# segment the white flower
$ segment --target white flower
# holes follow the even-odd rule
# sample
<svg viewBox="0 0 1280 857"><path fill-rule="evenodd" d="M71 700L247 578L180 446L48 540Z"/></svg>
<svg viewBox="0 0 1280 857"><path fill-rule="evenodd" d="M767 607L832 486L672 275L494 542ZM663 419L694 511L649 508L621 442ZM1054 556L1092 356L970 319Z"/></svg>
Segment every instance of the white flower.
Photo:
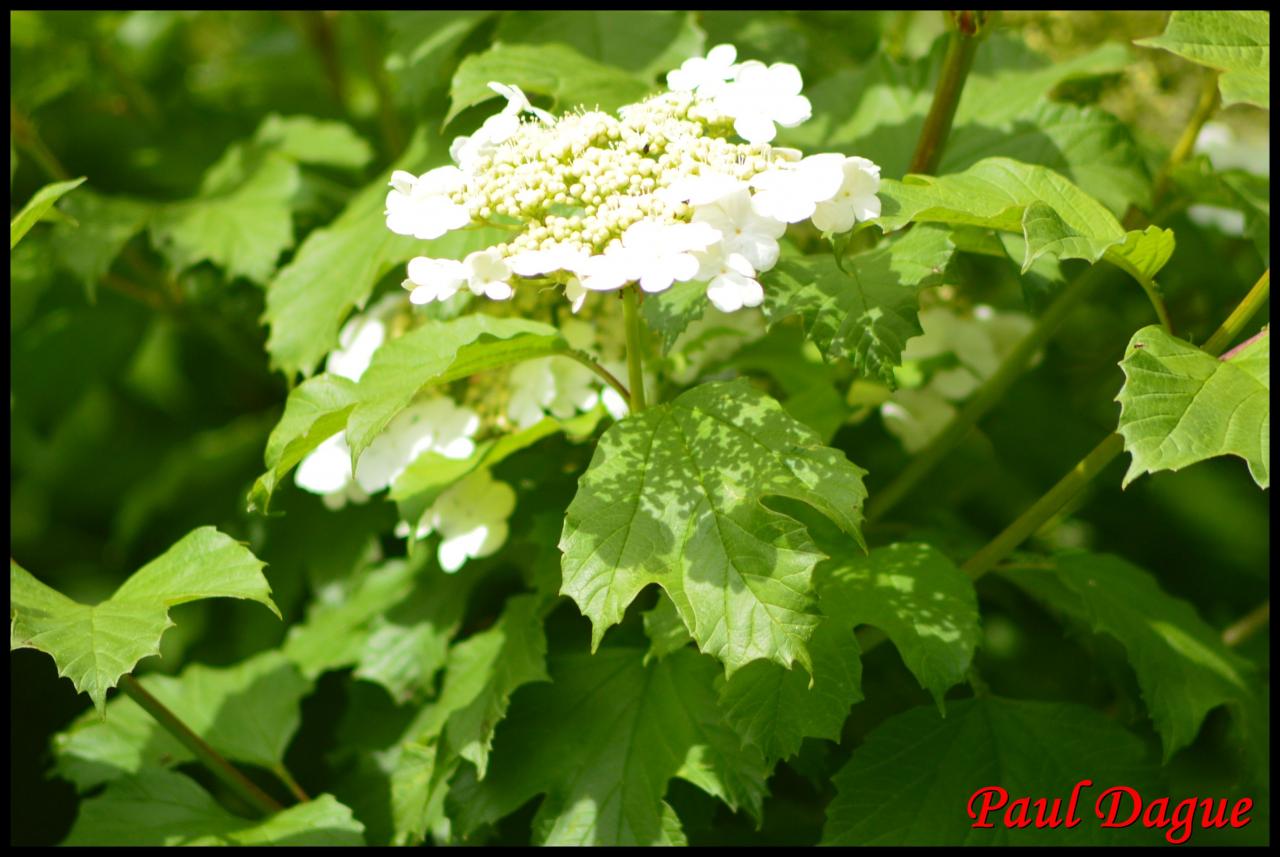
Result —
<svg viewBox="0 0 1280 857"><path fill-rule="evenodd" d="M424 514L415 535L422 538L434 531L440 533L442 540L438 550L438 558L443 571L455 573L470 558L481 558L497 552L506 540L508 533L507 519L514 510L516 497L514 490L507 484L493 479L487 468L472 472L444 491Z"/></svg>
<svg viewBox="0 0 1280 857"><path fill-rule="evenodd" d="M397 293L385 297L367 311L353 316L345 324L339 334L339 347L329 354L325 366L327 373L358 381L370 364L374 353L386 339L388 317L403 305L403 297Z"/></svg>
<svg viewBox="0 0 1280 857"><path fill-rule="evenodd" d="M494 300L505 300L511 298L514 292L508 281L512 272L506 261L495 247L470 253L463 261L468 287L473 294L486 296Z"/></svg>
<svg viewBox="0 0 1280 857"><path fill-rule="evenodd" d="M818 203L828 200L835 196L844 182L844 155L828 153L807 157L797 163L780 163L755 176L750 184L757 190L751 201L758 214L786 223L795 223L813 216Z"/></svg>
<svg viewBox="0 0 1280 857"><path fill-rule="evenodd" d="M391 183L392 189L386 197L386 215L388 228L395 233L427 240L436 238L451 230L460 228L470 223L471 217L468 207L452 202L450 195L465 186L465 175L455 167L445 166L430 171L415 179L403 171L395 171Z"/></svg>
<svg viewBox="0 0 1280 857"><path fill-rule="evenodd" d="M369 497L352 478L350 449L345 442L345 432L340 432L327 439L301 461L294 475L295 484L306 491L322 495L322 500L329 509L337 510L350 501L360 503L367 501Z"/></svg>
<svg viewBox="0 0 1280 857"><path fill-rule="evenodd" d="M362 489L371 494L386 488L422 453L431 451L448 458L466 459L476 450L472 438L479 426L478 414L444 397L434 397L414 404L400 412L374 440L361 456L356 473L356 479Z"/></svg>
<svg viewBox="0 0 1280 857"><path fill-rule="evenodd" d="M517 115L522 112L531 113L543 122L549 124L554 124L555 118L547 111L534 107L518 85L513 84L507 85L499 82L491 81L487 85L492 90L505 98L508 103L501 113L509 115Z"/></svg>
<svg viewBox="0 0 1280 857"><path fill-rule="evenodd" d="M407 264L408 280L402 285L411 289L410 302L419 305L452 297L466 281L467 273L463 263L456 260L416 257Z"/></svg>
<svg viewBox="0 0 1280 857"><path fill-rule="evenodd" d="M785 230L786 224L772 218L759 215L752 206L751 197L745 186L710 205L702 205L696 208L693 217L695 223L706 223L721 234L719 249L723 254L740 254L757 272L771 269L778 259L779 247L777 240Z"/></svg>
<svg viewBox="0 0 1280 857"><path fill-rule="evenodd" d="M659 197L670 203L687 202L695 206L699 206L711 204L740 190L744 190L749 186L743 181L723 173L712 172L680 179L658 193Z"/></svg>
<svg viewBox="0 0 1280 857"><path fill-rule="evenodd" d="M845 159L843 166L844 181L833 199L817 203L812 219L813 224L820 230L837 233L848 232L856 222L869 220L879 216L881 212L881 203L877 195L880 183L880 167L867 159L860 157L850 157Z"/></svg>
<svg viewBox="0 0 1280 857"><path fill-rule="evenodd" d="M555 398L555 379L547 359L523 361L512 369L509 376L511 395L507 405L507 416L518 429L529 428L543 419L547 408Z"/></svg>
<svg viewBox="0 0 1280 857"><path fill-rule="evenodd" d="M755 277L755 271L747 260L740 254L732 253L726 255L712 256L705 260L698 274L699 279L708 279L707 297L715 307L726 313L734 312L743 307L758 307L763 301L764 295L762 287Z"/></svg>
<svg viewBox="0 0 1280 857"><path fill-rule="evenodd" d="M775 63L767 67L758 61L749 61L738 66L733 82L726 84L715 96L715 107L734 119L734 131L745 140L753 144L770 143L776 135L775 123L784 127L796 127L811 117L812 109L809 100L800 93L804 84L796 66L786 63Z"/></svg>
<svg viewBox="0 0 1280 857"><path fill-rule="evenodd" d="M679 68L671 71L667 74L668 87L673 91L686 91L713 90L735 75L734 63L737 53L734 45L722 44L712 48L705 58L695 57L685 60Z"/></svg>
<svg viewBox="0 0 1280 857"><path fill-rule="evenodd" d="M603 253L592 256L584 263L580 275L580 281L583 288L592 291L609 291L619 289L639 278L642 273L645 260L632 249L626 247L619 241L608 246Z"/></svg>
<svg viewBox="0 0 1280 857"><path fill-rule="evenodd" d="M520 251L509 258L507 262L512 272L524 277L530 277L557 272L562 270L578 274L589 256L586 250L564 244L558 244L546 249Z"/></svg>
<svg viewBox="0 0 1280 857"><path fill-rule="evenodd" d="M646 219L632 224L622 235L622 246L632 253L639 271L639 284L644 291L652 293L664 291L677 281L686 281L698 276L699 262L692 253L704 250L722 237L719 232L706 223L664 223Z"/></svg>

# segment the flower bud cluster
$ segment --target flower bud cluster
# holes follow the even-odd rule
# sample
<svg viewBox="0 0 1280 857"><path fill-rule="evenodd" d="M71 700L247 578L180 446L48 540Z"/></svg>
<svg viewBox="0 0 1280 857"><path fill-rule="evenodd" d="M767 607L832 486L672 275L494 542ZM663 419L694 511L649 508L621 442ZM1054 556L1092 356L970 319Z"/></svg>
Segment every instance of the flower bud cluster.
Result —
<svg viewBox="0 0 1280 857"><path fill-rule="evenodd" d="M409 263L405 285L414 304L446 299L463 289L496 300L509 300L521 286L561 284L576 313L589 292L617 290L632 284L651 294L690 280L705 282L709 300L724 313L760 305L765 294L757 276L777 263L778 241L788 224L808 220L825 232L845 232L858 222L879 216L879 167L863 158L832 154L810 155L771 146L778 127L796 127L812 112L796 67L785 63L736 62L736 49L721 44L704 57L694 57L668 75L669 90L613 113L579 109L557 118L533 106L517 86L489 83L508 103L470 136L457 138L450 149L455 165L436 168L420 176L396 171L386 203L387 226L396 233L430 240L455 229L484 224L510 229L510 239L459 260L418 257Z"/></svg>

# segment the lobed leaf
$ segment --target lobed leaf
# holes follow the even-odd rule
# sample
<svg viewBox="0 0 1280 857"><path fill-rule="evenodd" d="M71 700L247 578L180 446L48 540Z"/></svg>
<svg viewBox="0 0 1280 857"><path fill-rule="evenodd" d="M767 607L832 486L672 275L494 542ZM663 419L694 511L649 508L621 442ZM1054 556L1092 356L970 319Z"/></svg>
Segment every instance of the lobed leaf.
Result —
<svg viewBox="0 0 1280 857"><path fill-rule="evenodd" d="M283 763L285 751L300 723L300 701L313 687L279 651L267 651L224 669L194 664L175 677L151 673L138 682L213 748L229 759L270 769ZM100 783L142 773L143 769L167 767L195 760L193 755L129 697L117 696L106 707L106 720L86 712L65 731L55 735L53 744L58 773L84 791Z"/></svg>
<svg viewBox="0 0 1280 857"><path fill-rule="evenodd" d="M1151 780L1142 742L1094 709L1072 704L1022 701L986 696L953 703L944 720L932 707L918 707L885 720L870 733L832 780L838 793L828 806L822 845L1099 844L1141 836L1141 829L1101 829L1090 817L1100 790L1119 783L1140 789ZM996 786L1007 790L1009 802L1024 796L1060 801L1058 818L1063 820L1073 787L1085 779L1093 781L1081 797L1075 816L1085 822L1074 826L1009 828L1004 823L1004 808L988 817L989 829L977 828L966 810L976 790ZM1034 821L1036 810L1028 808L1029 817Z"/></svg>
<svg viewBox="0 0 1280 857"><path fill-rule="evenodd" d="M761 277L766 289L765 313L771 324L796 313L801 316L808 336L817 344L828 360L846 356L858 372L896 387L894 368L901 364L901 353L907 340L922 333L918 320L919 291L938 282L955 249L946 230L927 226L914 229L894 241L846 259L841 270L834 257L828 254L785 258Z"/></svg>
<svg viewBox="0 0 1280 857"><path fill-rule="evenodd" d="M1099 633L1105 633L1119 640L1126 650L1150 714L1163 742L1166 761L1179 749L1193 741L1207 712L1223 703L1247 701L1252 695L1245 680L1248 665L1223 644L1218 634L1201 620L1192 605L1165 592L1149 573L1115 556L1074 552L1058 555L1051 570L1016 569L1002 570L1001 574L1046 604Z"/></svg>
<svg viewBox="0 0 1280 857"><path fill-rule="evenodd" d="M1179 469L1214 456L1236 455L1246 460L1253 479L1262 488L1269 487L1269 337L1267 331L1226 360L1220 360L1152 325L1135 332L1120 364L1126 379L1117 399L1122 404L1118 430L1132 459L1124 480L1125 485L1144 473Z"/></svg>
<svg viewBox="0 0 1280 857"><path fill-rule="evenodd" d="M1269 110L1269 11L1232 11L1217 10L1213 11L1173 11L1162 35L1136 41L1139 45L1164 49L1196 63L1221 70L1219 86L1224 106L1245 102Z"/></svg>
<svg viewBox="0 0 1280 857"><path fill-rule="evenodd" d="M60 675L71 679L77 691L89 694L100 714L105 714L105 694L144 657L158 654L161 636L173 624L168 615L170 607L202 598L227 597L259 601L280 616L262 572L263 565L247 548L210 526L191 531L162 555L133 574L109 599L95 606L81 605L43 584L11 560L11 648L34 648L53 656Z"/></svg>
<svg viewBox="0 0 1280 857"><path fill-rule="evenodd" d="M351 810L326 793L257 822L230 813L192 779L178 773L159 769L147 769L136 775L110 784L102 794L82 801L78 818L63 844L68 846L285 845L300 846L363 845L364 826L352 816Z"/></svg>
<svg viewBox="0 0 1280 857"><path fill-rule="evenodd" d="M451 794L457 831L465 835L512 812L537 794L546 795L534 820L535 838L542 844L651 845L673 840L673 816L663 798L672 777L681 776L735 806L758 809L764 793L765 765L758 752L742 747L736 735L723 723L711 686L717 671L713 662L687 649L645 666L639 649L608 649L593 655L574 655L551 660L552 684L533 684L519 692L498 732L487 776L479 782L468 767L460 772Z"/></svg>
<svg viewBox="0 0 1280 857"><path fill-rule="evenodd" d="M445 118L446 125L465 109L500 96L487 86L490 81L516 85L529 94L547 96L553 100L552 110L567 110L578 106L611 111L622 105L639 100L649 92L650 85L643 80L611 65L605 65L586 58L568 45L555 43L535 45L497 43L484 52L467 56L459 65L450 86L450 108Z"/></svg>
<svg viewBox="0 0 1280 857"><path fill-rule="evenodd" d="M818 585L823 612L842 628L869 623L885 632L921 685L930 692L942 711L944 695L949 688L964 681L981 636L979 611L972 581L938 550L924 543L897 543L874 549L864 557L853 557L821 566Z"/></svg>
<svg viewBox="0 0 1280 857"><path fill-rule="evenodd" d="M817 623L810 583L812 568L821 557L800 522L762 505L764 496L790 497L816 508L861 543L861 508L865 495L861 470L785 413L775 401L740 381L707 384L616 424L605 433L567 511L560 547L564 553L562 593L571 596L593 624L593 647L597 647L606 629L620 621L628 605L645 586L655 582L666 591L701 650L722 659L728 674L761 657L788 666L796 659L810 667L806 644Z"/></svg>

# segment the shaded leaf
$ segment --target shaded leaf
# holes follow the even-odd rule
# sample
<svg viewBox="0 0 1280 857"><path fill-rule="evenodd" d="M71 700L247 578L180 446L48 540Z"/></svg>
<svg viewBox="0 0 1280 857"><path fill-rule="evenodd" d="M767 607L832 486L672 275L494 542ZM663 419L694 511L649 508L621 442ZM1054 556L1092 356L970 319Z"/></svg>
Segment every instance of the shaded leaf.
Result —
<svg viewBox="0 0 1280 857"><path fill-rule="evenodd" d="M670 778L680 775L730 802L730 806L758 807L763 795L765 768L759 754L741 746L737 736L723 724L712 690L716 664L688 649L644 666L641 650L609 649L593 655L574 655L551 660L552 683L527 686L514 698L510 712L498 731L487 777L479 782L469 768L461 770L450 797L456 804L455 821L464 836L481 825L502 818L538 794L546 794L533 823L541 844L656 844L671 839L669 811L663 800Z"/></svg>
<svg viewBox="0 0 1280 857"><path fill-rule="evenodd" d="M1100 790L1118 783L1140 788L1151 780L1142 742L1094 709L1076 705L984 697L952 703L944 720L933 707L919 707L889 718L872 731L832 780L839 792L828 806L823 845L1088 844L1130 840L1141 828L1122 830L1100 828L1091 815ZM990 829L974 828L966 809L976 790L997 785L1008 792L1009 800L1024 796L1060 799L1059 819L1064 819L1074 785L1086 777L1094 783L1085 790L1074 815L1084 822L1071 827L1010 829L1003 824L1005 807L989 816Z"/></svg>
<svg viewBox="0 0 1280 857"><path fill-rule="evenodd" d="M786 258L761 278L766 286L765 313L772 323L793 314L801 315L807 332L828 359L847 357L859 372L896 387L894 368L901 364L901 352L907 340L922 333L918 321L919 289L938 283L954 249L945 228L917 227L898 239L844 260L844 271L829 254Z"/></svg>
<svg viewBox="0 0 1280 857"><path fill-rule="evenodd" d="M103 196L86 190L66 198L63 207L76 224L58 224L52 231L50 242L51 251L58 262L81 280L91 300L95 299L98 280L109 271L116 258L130 239L145 227L154 209L152 203L123 197Z"/></svg>
<svg viewBox="0 0 1280 857"><path fill-rule="evenodd" d="M141 678L139 683L204 740L229 760L270 768L283 763L285 751L300 723L299 701L312 690L312 683L302 677L280 652L268 651L224 669L194 664L175 677L153 674ZM118 696L108 703L106 720L88 712L53 739L58 772L81 790L153 767L167 767L194 760L194 756L129 697Z"/></svg>
<svg viewBox="0 0 1280 857"><path fill-rule="evenodd" d="M861 690L861 664L857 640L844 622L826 618L816 629L809 644L814 666L812 677L800 668L785 669L776 664L762 661L751 663L733 675L720 689L719 700L727 722L748 742L760 748L768 762L793 757L799 750L803 739L809 737L839 741L842 727L852 706L863 698Z"/></svg>
<svg viewBox="0 0 1280 857"><path fill-rule="evenodd" d="M585 57L616 66L645 80L651 80L658 74L678 66L690 56L702 56L704 36L688 11L616 10L537 11L523 10L510 12L502 18L494 37L496 42L512 44L537 44L557 42L566 44Z"/></svg>
<svg viewBox="0 0 1280 857"><path fill-rule="evenodd" d="M978 607L972 581L938 550L924 543L897 543L872 550L868 555L825 564L819 570L818 585L823 612L842 627L870 624L885 632L923 688L931 691L941 711L946 690L964 680L981 635Z"/></svg>
<svg viewBox="0 0 1280 857"><path fill-rule="evenodd" d="M364 845L363 825L353 817L350 810L326 793L257 822L231 814L191 779L179 773L149 768L138 775L114 782L101 794L83 801L76 821L63 844L70 846L256 845Z"/></svg>
<svg viewBox="0 0 1280 857"><path fill-rule="evenodd" d="M1163 740L1166 762L1172 754L1195 739L1206 713L1219 705L1247 700L1251 695L1244 678L1247 664L1224 645L1216 632L1200 619L1192 605L1165 592L1151 575L1115 556L1075 552L1057 555L1051 570L1009 569L1000 573L1054 609L1100 633L1105 633L1120 641L1136 674L1150 715Z"/></svg>

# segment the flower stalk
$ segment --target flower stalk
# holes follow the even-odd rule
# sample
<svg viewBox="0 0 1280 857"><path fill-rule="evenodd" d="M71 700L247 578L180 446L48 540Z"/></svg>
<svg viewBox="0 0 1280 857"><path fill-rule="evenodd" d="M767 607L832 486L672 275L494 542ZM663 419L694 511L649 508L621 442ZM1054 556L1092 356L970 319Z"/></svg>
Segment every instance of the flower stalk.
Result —
<svg viewBox="0 0 1280 857"><path fill-rule="evenodd" d="M646 408L643 368L643 331L638 309L638 301L635 288L625 288L623 292L624 309L627 345L627 356L630 390L629 400L631 413L638 414Z"/></svg>
<svg viewBox="0 0 1280 857"><path fill-rule="evenodd" d="M986 12L949 13L953 24L934 97L924 123L920 137L909 167L908 173L932 174L940 162L968 74L971 70L981 30L986 18Z"/></svg>

